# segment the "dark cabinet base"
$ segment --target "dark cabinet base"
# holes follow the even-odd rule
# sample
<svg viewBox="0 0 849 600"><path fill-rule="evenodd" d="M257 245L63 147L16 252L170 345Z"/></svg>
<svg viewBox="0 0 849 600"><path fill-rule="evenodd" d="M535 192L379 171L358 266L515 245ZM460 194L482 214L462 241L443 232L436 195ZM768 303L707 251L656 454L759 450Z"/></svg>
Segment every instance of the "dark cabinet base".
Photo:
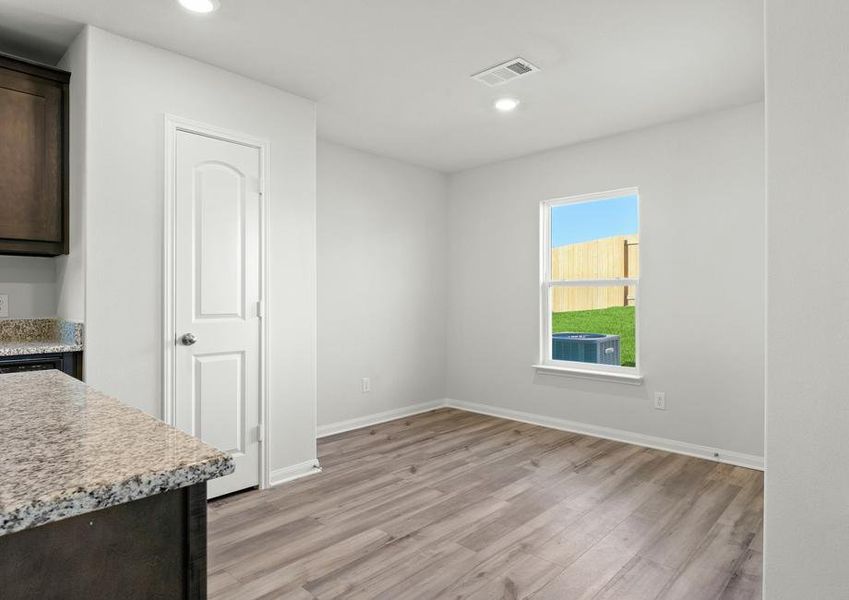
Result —
<svg viewBox="0 0 849 600"><path fill-rule="evenodd" d="M5 600L30 599L94 600L119 599L125 600L182 599L193 600L206 598L206 482L85 514L0 537L0 596Z"/></svg>
<svg viewBox="0 0 849 600"><path fill-rule="evenodd" d="M59 370L77 379L82 380L82 352L66 352L64 353L54 353L27 355L9 356L0 357L0 374L53 369Z"/></svg>

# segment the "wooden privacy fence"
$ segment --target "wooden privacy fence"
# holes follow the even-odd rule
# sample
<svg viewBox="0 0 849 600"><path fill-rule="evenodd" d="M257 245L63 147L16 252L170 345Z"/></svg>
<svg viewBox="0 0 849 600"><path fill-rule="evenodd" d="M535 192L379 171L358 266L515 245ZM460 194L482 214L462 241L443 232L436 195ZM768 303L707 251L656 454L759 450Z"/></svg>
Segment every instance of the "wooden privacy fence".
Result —
<svg viewBox="0 0 849 600"><path fill-rule="evenodd" d="M553 280L584 280L618 278L639 278L639 240L637 235L629 235L606 238L580 243L556 247L552 249L551 266ZM598 309L616 306L633 306L635 302L635 291L632 286L612 286L610 287L555 287L552 291L552 312L562 312Z"/></svg>

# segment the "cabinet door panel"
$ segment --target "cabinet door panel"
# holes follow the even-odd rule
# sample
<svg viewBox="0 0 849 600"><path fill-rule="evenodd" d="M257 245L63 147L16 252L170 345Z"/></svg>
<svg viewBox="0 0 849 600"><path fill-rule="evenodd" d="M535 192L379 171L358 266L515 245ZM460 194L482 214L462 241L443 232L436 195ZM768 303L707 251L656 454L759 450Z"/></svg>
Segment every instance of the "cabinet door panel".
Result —
<svg viewBox="0 0 849 600"><path fill-rule="evenodd" d="M62 126L63 97L61 87L28 74L2 70L0 74L0 212L0 238L11 240L29 240L47 242L59 242L63 241Z"/></svg>

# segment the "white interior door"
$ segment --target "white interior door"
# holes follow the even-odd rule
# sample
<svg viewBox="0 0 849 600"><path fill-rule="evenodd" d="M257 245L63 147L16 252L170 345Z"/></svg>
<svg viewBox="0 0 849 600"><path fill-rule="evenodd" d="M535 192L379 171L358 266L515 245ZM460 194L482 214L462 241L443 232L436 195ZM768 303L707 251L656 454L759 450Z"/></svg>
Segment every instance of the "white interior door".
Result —
<svg viewBox="0 0 849 600"><path fill-rule="evenodd" d="M212 497L259 485L260 355L260 188L261 162L260 149L179 130L176 135L175 193L175 394L175 422L177 427L233 455L236 467L234 474L208 482L208 496Z"/></svg>

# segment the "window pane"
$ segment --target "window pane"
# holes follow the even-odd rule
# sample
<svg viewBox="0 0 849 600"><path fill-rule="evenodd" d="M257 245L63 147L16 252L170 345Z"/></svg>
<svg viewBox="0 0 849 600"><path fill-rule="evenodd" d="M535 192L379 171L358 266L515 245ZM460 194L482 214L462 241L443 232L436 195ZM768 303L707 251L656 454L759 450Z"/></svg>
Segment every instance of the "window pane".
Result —
<svg viewBox="0 0 849 600"><path fill-rule="evenodd" d="M551 207L551 280L583 280L625 278L637 278L639 274L638 204L637 195L560 205Z"/></svg>
<svg viewBox="0 0 849 600"><path fill-rule="evenodd" d="M551 289L552 324L551 359L633 367L636 366L636 286L589 286L585 287L555 287Z"/></svg>

